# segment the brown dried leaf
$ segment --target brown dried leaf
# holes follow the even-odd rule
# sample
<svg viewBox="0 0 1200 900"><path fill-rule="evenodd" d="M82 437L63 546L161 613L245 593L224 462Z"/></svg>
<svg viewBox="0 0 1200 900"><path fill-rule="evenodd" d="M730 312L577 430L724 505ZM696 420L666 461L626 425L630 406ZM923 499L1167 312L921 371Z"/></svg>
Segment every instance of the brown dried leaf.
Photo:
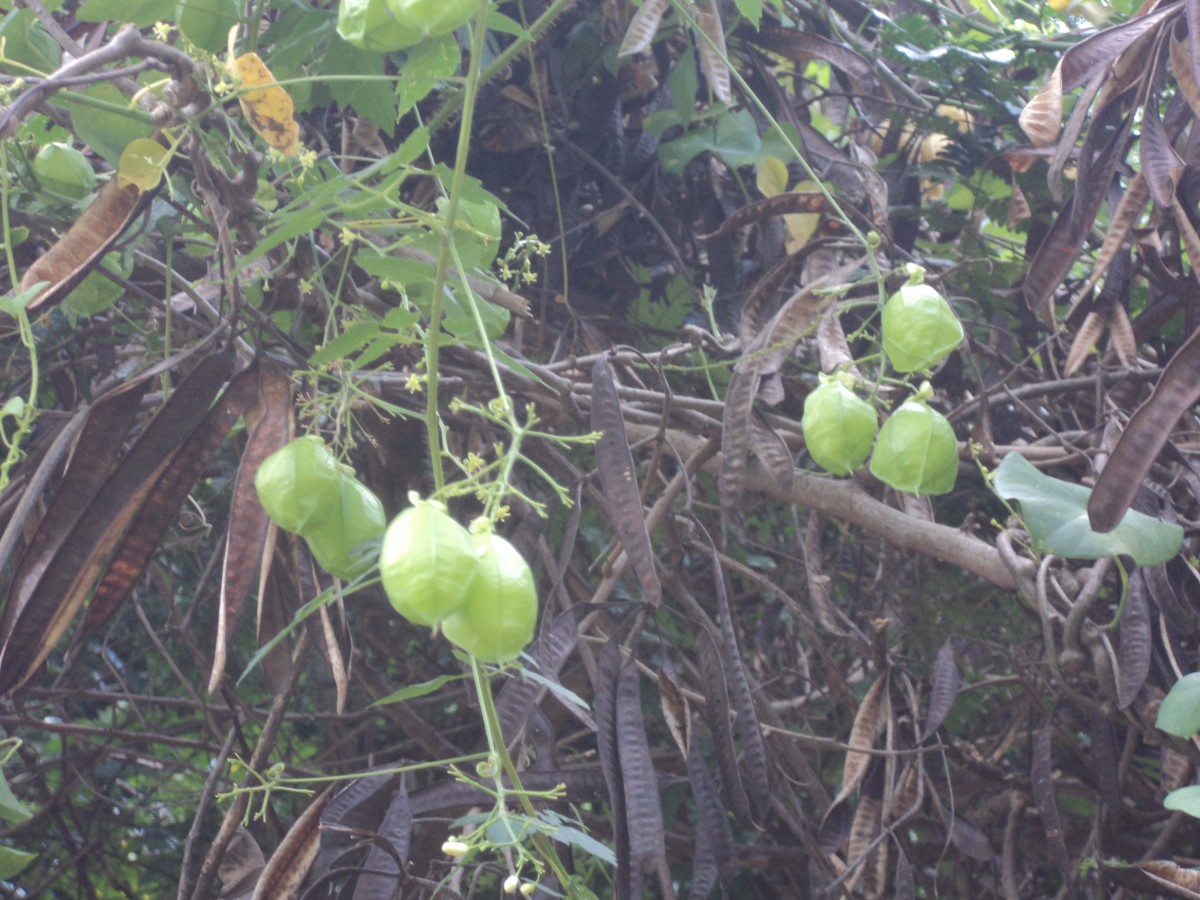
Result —
<svg viewBox="0 0 1200 900"><path fill-rule="evenodd" d="M862 782L872 758L868 751L873 749L876 740L883 731L891 715L889 689L890 674L886 671L877 676L861 702L856 714L847 743L851 749L847 751L843 767L842 786L832 804L836 806L846 799Z"/></svg>
<svg viewBox="0 0 1200 900"><path fill-rule="evenodd" d="M0 692L10 693L27 682L53 649L106 567L121 538L171 459L199 425L230 370L230 357L224 353L215 353L203 358L152 420L55 551L6 634L0 654Z"/></svg>
<svg viewBox="0 0 1200 900"><path fill-rule="evenodd" d="M631 864L645 876L654 874L666 860L664 823L656 776L643 717L640 693L640 682L635 659L631 656L621 667L618 679L616 701L616 725L619 756L630 842Z"/></svg>
<svg viewBox="0 0 1200 900"><path fill-rule="evenodd" d="M935 662L933 682L921 740L926 741L940 728L953 704L958 692L961 680L961 674L957 665L952 640L948 639L939 650Z"/></svg>
<svg viewBox="0 0 1200 900"><path fill-rule="evenodd" d="M1099 476L1088 503L1089 520L1093 530L1105 533L1113 530L1129 508L1147 472L1169 437L1171 430L1181 415L1200 398L1200 332L1195 332L1184 344L1169 362L1152 394L1134 414Z"/></svg>
<svg viewBox="0 0 1200 900"><path fill-rule="evenodd" d="M722 567L714 545L711 555L722 639L722 663L737 712L738 731L742 745L742 762L744 769L744 782L752 814L758 823L764 823L769 813L771 793L766 747L759 722L749 681L738 645Z"/></svg>
<svg viewBox="0 0 1200 900"><path fill-rule="evenodd" d="M1164 747L1161 752L1160 775L1160 787L1165 794L1191 783L1194 771L1194 767L1190 759L1184 754L1171 748Z"/></svg>
<svg viewBox="0 0 1200 900"><path fill-rule="evenodd" d="M244 371L232 379L228 388L161 474L120 543L89 604L81 628L83 635L91 634L111 617L141 578L150 559L166 531L178 517L180 507L229 432L251 401L253 372Z"/></svg>
<svg viewBox="0 0 1200 900"><path fill-rule="evenodd" d="M603 647L597 661L593 708L597 729L597 749L600 766L607 787L613 833L613 843L616 860L616 897L630 897L631 847L618 735L617 716L617 692L622 666L622 655L619 641L614 635Z"/></svg>
<svg viewBox="0 0 1200 900"><path fill-rule="evenodd" d="M1155 103L1146 103L1143 108L1143 114L1139 155L1141 164L1141 171L1145 179L1151 198L1162 207L1169 207L1174 204L1177 187L1186 167L1184 160L1175 150L1165 129Z"/></svg>
<svg viewBox="0 0 1200 900"><path fill-rule="evenodd" d="M691 718L690 709L686 698L676 680L674 670L669 660L664 658L658 677L660 703L667 727L683 758L687 759L689 755Z"/></svg>
<svg viewBox="0 0 1200 900"><path fill-rule="evenodd" d="M844 44L836 42L807 31L780 27L764 26L754 38L754 43L764 48L794 61L805 63L813 59L820 59L839 69L860 83L874 80L873 62Z"/></svg>
<svg viewBox="0 0 1200 900"><path fill-rule="evenodd" d="M697 24L701 33L695 38L701 70L708 82L711 92L716 99L727 104L732 103L731 80L727 61L728 57L724 32L717 0L695 0L694 7Z"/></svg>
<svg viewBox="0 0 1200 900"><path fill-rule="evenodd" d="M1129 579L1129 588L1119 626L1119 644L1117 657L1119 665L1118 698L1118 709L1127 709L1137 697L1149 674L1152 654L1152 641L1150 611L1144 574L1140 569Z"/></svg>
<svg viewBox="0 0 1200 900"><path fill-rule="evenodd" d="M1095 349L1107 323L1108 315L1106 311L1099 311L1094 309L1088 312L1071 345L1063 369L1064 377L1069 377L1075 374L1082 366L1091 352Z"/></svg>
<svg viewBox="0 0 1200 900"><path fill-rule="evenodd" d="M816 330L816 341L822 371L829 373L842 369L850 373L858 380L862 380L861 373L856 365L835 306L831 306L821 318Z"/></svg>
<svg viewBox="0 0 1200 900"><path fill-rule="evenodd" d="M1194 116L1200 117L1200 86L1192 73L1192 59L1185 43L1173 35L1169 43L1169 52L1170 64L1178 89L1186 101Z"/></svg>
<svg viewBox="0 0 1200 900"><path fill-rule="evenodd" d="M717 230L708 234L698 236L698 240L705 242L715 240L741 228L765 220L793 214L818 214L828 212L830 208L825 196L818 192L805 192L793 191L779 194L752 202L738 210L724 220Z"/></svg>
<svg viewBox="0 0 1200 900"><path fill-rule="evenodd" d="M1047 81L1033 98L1026 104L1019 117L1019 124L1032 143L1040 147L1052 145L1058 136L1062 123L1063 95L1062 64L1061 59Z"/></svg>
<svg viewBox="0 0 1200 900"><path fill-rule="evenodd" d="M1170 860L1157 860L1133 864L1116 861L1101 861L1100 865L1106 875L1119 885L1144 896L1174 897L1186 900L1200 900L1200 869L1185 868Z"/></svg>
<svg viewBox="0 0 1200 900"><path fill-rule="evenodd" d="M248 437L235 478L231 503L222 578L215 652L209 683L209 693L215 692L225 670L227 647L256 585L261 589L267 579L272 555L268 533L272 523L258 498L254 480L261 462L294 437L291 378L284 369L266 357L259 357L254 367L254 394L246 413Z"/></svg>
<svg viewBox="0 0 1200 900"><path fill-rule="evenodd" d="M321 814L333 795L333 788L329 787L316 797L295 822L267 862L251 900L279 900L296 897L303 882L317 854L319 846Z"/></svg>
<svg viewBox="0 0 1200 900"><path fill-rule="evenodd" d="M828 631L838 637L849 637L838 617L832 600L831 579L823 572L823 560L820 545L820 518L818 512L812 511L808 518L805 541L803 545L803 554L809 598L819 624Z"/></svg>
<svg viewBox="0 0 1200 900"><path fill-rule="evenodd" d="M353 900L366 900L390 898L398 896L405 874L401 867L409 860L414 820L413 808L406 790L403 786L392 800L375 836L375 841L362 865L366 871L359 877Z"/></svg>
<svg viewBox="0 0 1200 900"><path fill-rule="evenodd" d="M62 237L27 270L20 283L20 289L24 290L39 282L49 282L48 286L25 308L32 319L58 302L79 284L151 198L154 191L143 192L133 185L122 187L114 177L102 188L97 196Z"/></svg>
<svg viewBox="0 0 1200 900"><path fill-rule="evenodd" d="M601 484L617 536L642 587L644 600L653 606L660 604L662 594L640 494L613 371L606 355L600 355L593 366L591 428L600 434L595 450Z"/></svg>
<svg viewBox="0 0 1200 900"><path fill-rule="evenodd" d="M1149 198L1149 191L1144 176L1139 171L1128 184L1116 209L1111 216L1109 227L1095 261L1091 273L1079 292L1080 296L1085 296L1105 275L1125 244L1131 230L1140 218Z"/></svg>
<svg viewBox="0 0 1200 900"><path fill-rule="evenodd" d="M263 852L249 831L245 826L239 826L229 842L218 868L218 876L223 885L221 896L222 900L249 900L252 896L261 876L266 863Z"/></svg>
<svg viewBox="0 0 1200 900"><path fill-rule="evenodd" d="M753 828L753 818L737 762L729 716L730 708L726 678L717 644L707 630L701 628L695 633L694 646L698 659L705 700L704 715L714 740L714 748L723 785L729 796L731 808L740 823Z"/></svg>
<svg viewBox="0 0 1200 900"><path fill-rule="evenodd" d="M1070 859L1062 832L1062 826L1055 795L1052 767L1052 728L1048 723L1037 730L1034 739L1030 774L1032 794L1042 820L1050 853L1064 881L1070 883L1072 879Z"/></svg>
<svg viewBox="0 0 1200 900"><path fill-rule="evenodd" d="M691 743L687 757L688 778L697 809L697 836L694 850L691 889L688 897L697 900L708 897L718 881L722 882L728 878L735 860L734 842L726 810L721 801L718 786L700 752L701 739ZM698 736L708 735L703 720L697 717L692 728Z"/></svg>
<svg viewBox="0 0 1200 900"><path fill-rule="evenodd" d="M789 488L793 479L795 463L792 453L782 436L769 426L758 413L754 412L751 417L751 440L753 451L765 468L784 490Z"/></svg>
<svg viewBox="0 0 1200 900"><path fill-rule="evenodd" d="M848 892L853 892L855 887L865 874L874 871L873 857L886 847L886 843L882 843L873 848L869 849L882 830L882 802L880 798L870 793L860 798L852 821L846 855L846 865L854 870L845 882L845 887ZM869 885L864 891L865 896L876 896ZM872 883L875 878L868 878Z"/></svg>
<svg viewBox="0 0 1200 900"><path fill-rule="evenodd" d="M633 16L618 51L618 58L641 52L649 48L665 14L670 5L670 0L647 0Z"/></svg>
<svg viewBox="0 0 1200 900"><path fill-rule="evenodd" d="M1130 320L1123 303L1118 302L1114 304L1111 318L1109 322L1109 344L1120 362L1126 369L1135 370L1137 366L1137 340Z"/></svg>
<svg viewBox="0 0 1200 900"><path fill-rule="evenodd" d="M1119 819L1122 808L1120 783L1119 754L1115 741L1112 728L1102 712L1096 710L1091 717L1090 728L1090 743L1089 764L1093 780L1111 818L1110 820L1119 830Z"/></svg>

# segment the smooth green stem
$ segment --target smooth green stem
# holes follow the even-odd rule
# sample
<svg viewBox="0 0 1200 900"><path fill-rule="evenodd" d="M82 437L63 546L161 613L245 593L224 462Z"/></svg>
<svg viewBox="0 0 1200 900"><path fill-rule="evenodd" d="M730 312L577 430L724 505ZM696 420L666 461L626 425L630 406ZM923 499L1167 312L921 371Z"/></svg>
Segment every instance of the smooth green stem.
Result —
<svg viewBox="0 0 1200 900"><path fill-rule="evenodd" d="M426 345L426 368L428 387L425 422L436 493L441 492L445 484L444 468L442 463L438 405L438 368L443 298L455 221L465 179L465 170L470 148L472 124L480 79L480 72L489 0L480 0L480 5L473 31L469 67L463 90L463 110L448 201L441 226L443 230L437 255L429 329Z"/></svg>
<svg viewBox="0 0 1200 900"><path fill-rule="evenodd" d="M503 810L507 794L512 793L518 798L525 813L531 818L536 818L536 812L520 781L519 776L505 745L502 731L495 706L490 680L479 661L471 657L472 673L483 717L489 749L495 759L500 761L504 772L493 775L500 808ZM575 895L570 886L569 876L557 854L546 835L539 832L532 837L535 846L570 897ZM503 774L508 777L510 786L506 788L503 783Z"/></svg>

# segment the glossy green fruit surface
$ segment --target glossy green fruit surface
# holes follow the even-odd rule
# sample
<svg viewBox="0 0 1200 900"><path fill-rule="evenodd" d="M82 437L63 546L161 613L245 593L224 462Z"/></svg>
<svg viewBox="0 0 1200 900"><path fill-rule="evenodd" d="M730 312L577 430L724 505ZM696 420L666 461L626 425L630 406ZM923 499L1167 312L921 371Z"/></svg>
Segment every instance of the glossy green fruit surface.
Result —
<svg viewBox="0 0 1200 900"><path fill-rule="evenodd" d="M478 559L479 573L467 592L465 605L442 622L443 633L452 643L483 662L504 663L517 658L533 637L536 626L538 598L532 573L524 558L505 538L490 533L472 535Z"/></svg>
<svg viewBox="0 0 1200 900"><path fill-rule="evenodd" d="M306 436L293 441L279 449L262 462L255 476L255 485L259 498L270 517L286 531L303 534L320 524L340 501L342 475L336 458L318 437Z"/></svg>
<svg viewBox="0 0 1200 900"><path fill-rule="evenodd" d="M836 379L823 382L805 398L802 427L808 452L818 464L835 475L849 475L865 461L870 453L877 429L877 415L874 407Z"/></svg>
<svg viewBox="0 0 1200 900"><path fill-rule="evenodd" d="M464 605L470 587L480 570L471 536L464 527L449 516L442 504L430 501L417 501L416 505L405 510L388 526L382 545L380 565L383 586L394 608L413 623L433 627Z"/></svg>

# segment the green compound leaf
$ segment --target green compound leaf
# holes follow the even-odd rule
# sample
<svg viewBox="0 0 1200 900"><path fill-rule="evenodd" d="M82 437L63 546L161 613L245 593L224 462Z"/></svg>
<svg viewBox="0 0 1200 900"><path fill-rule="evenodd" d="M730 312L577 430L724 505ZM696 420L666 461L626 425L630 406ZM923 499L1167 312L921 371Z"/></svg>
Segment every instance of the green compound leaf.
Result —
<svg viewBox="0 0 1200 900"><path fill-rule="evenodd" d="M1170 792L1164 799L1163 804L1166 809L1174 811L1181 811L1193 817L1200 818L1200 786L1192 785Z"/></svg>
<svg viewBox="0 0 1200 900"><path fill-rule="evenodd" d="M1068 558L1095 559L1118 555L1129 555L1141 566L1152 566L1167 562L1177 554L1182 544L1184 530L1179 526L1130 510L1112 532L1101 535L1090 528L1086 507L1092 491L1082 486L1046 476L1016 452L1007 455L995 472L992 490L1003 499L1015 500L1021 504L1021 515L1038 551Z"/></svg>
<svg viewBox="0 0 1200 900"><path fill-rule="evenodd" d="M1160 730L1180 738L1189 739L1200 730L1200 672L1194 672L1185 676L1175 683L1161 704L1155 725Z"/></svg>

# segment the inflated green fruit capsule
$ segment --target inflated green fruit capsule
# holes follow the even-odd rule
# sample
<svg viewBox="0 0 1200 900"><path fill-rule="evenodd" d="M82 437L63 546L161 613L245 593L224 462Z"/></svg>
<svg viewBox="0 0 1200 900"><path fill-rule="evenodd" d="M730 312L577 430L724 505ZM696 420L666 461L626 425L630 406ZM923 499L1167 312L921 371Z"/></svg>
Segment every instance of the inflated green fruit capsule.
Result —
<svg viewBox="0 0 1200 900"><path fill-rule="evenodd" d="M413 46L424 38L420 30L399 23L386 0L341 0L338 13L337 30L342 39L358 48L377 53L386 53Z"/></svg>
<svg viewBox="0 0 1200 900"><path fill-rule="evenodd" d="M467 592L465 605L442 622L442 631L451 642L480 661L491 663L503 663L517 658L533 637L536 626L538 600L532 572L522 555L503 537L488 532L471 535L478 559L478 575Z"/></svg>
<svg viewBox="0 0 1200 900"><path fill-rule="evenodd" d="M372 567L373 559L364 550L363 545L382 534L386 526L386 518L381 502L375 494L351 474L343 472L339 481L339 495L327 518L304 535L315 560L326 571L344 580L351 580L363 574Z"/></svg>
<svg viewBox="0 0 1200 900"><path fill-rule="evenodd" d="M417 30L424 36L436 36L450 33L463 25L475 15L479 8L478 0L387 0L388 5L398 22L404 27Z"/></svg>
<svg viewBox="0 0 1200 900"><path fill-rule="evenodd" d="M865 461L870 453L877 429L877 415L873 406L855 394L838 376L824 381L805 398L802 426L807 448L813 459L826 470L836 475L849 475Z"/></svg>
<svg viewBox="0 0 1200 900"><path fill-rule="evenodd" d="M409 494L413 505L400 514L387 528L381 549L380 566L383 587L395 609L413 623L432 627L463 606L480 567L469 531L448 515L444 505L435 501L422 501L414 494Z"/></svg>
<svg viewBox="0 0 1200 900"><path fill-rule="evenodd" d="M40 186L50 192L74 200L82 199L93 191L96 181L95 173L87 159L80 151L65 143L53 142L42 147L33 161L33 172Z"/></svg>
<svg viewBox="0 0 1200 900"><path fill-rule="evenodd" d="M304 534L321 523L339 502L341 473L337 459L317 436L304 436L287 444L266 458L260 465L255 477L255 485L260 501L270 517L283 529L290 532Z"/></svg>
<svg viewBox="0 0 1200 900"><path fill-rule="evenodd" d="M923 283L924 269L914 264L908 264L909 281L890 297L884 307L882 318L882 337L884 350L891 364L898 372L905 373L928 369L940 362L961 343L964 334L962 326L950 305L937 290Z"/></svg>
<svg viewBox="0 0 1200 900"><path fill-rule="evenodd" d="M957 442L952 428L947 419L920 399L913 398L903 403L884 423L879 432L870 464L872 474L896 490L919 495L935 495L949 492L954 486L958 468Z"/></svg>

